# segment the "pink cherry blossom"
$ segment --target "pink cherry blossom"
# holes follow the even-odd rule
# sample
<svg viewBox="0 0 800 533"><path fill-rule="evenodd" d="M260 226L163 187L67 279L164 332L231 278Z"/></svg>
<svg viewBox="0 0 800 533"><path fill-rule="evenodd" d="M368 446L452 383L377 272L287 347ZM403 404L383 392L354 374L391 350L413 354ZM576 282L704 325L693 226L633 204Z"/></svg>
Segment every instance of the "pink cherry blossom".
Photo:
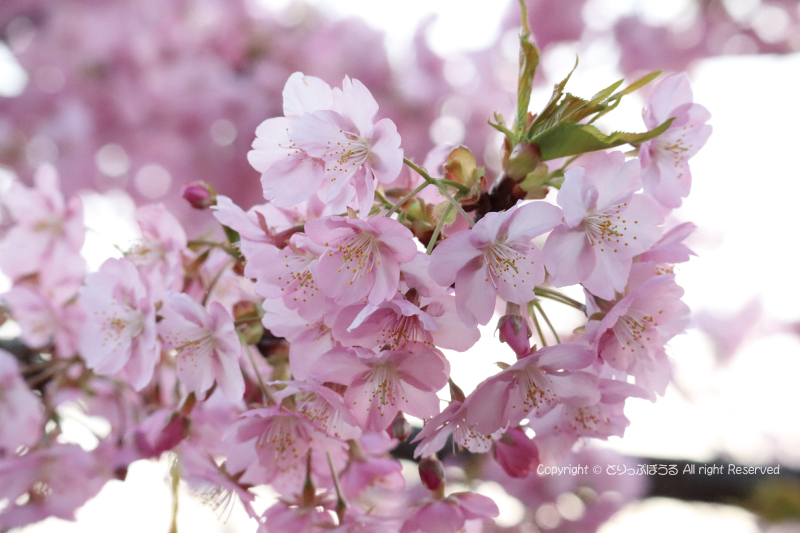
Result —
<svg viewBox="0 0 800 533"><path fill-rule="evenodd" d="M288 410L278 405L268 408L252 409L243 413L238 421L229 427L226 434L226 439L238 444L229 454L227 465L231 473L241 472L251 466L250 453L254 452L261 475L260 483L273 483L285 490L298 492L306 475L307 456L310 451L317 460L317 465L313 467L314 471L330 477L325 453L330 453L334 460L334 464L341 462L345 447L343 442L326 434L303 415Z"/></svg>
<svg viewBox="0 0 800 533"><path fill-rule="evenodd" d="M529 425L536 433L536 441L550 443L552 439L557 439L557 445L566 452L571 448L571 444L565 445L565 441L576 441L580 437L606 439L612 436L622 437L626 428L630 423L623 411L625 400L630 397L648 398L648 393L642 388L624 381L600 378L598 386L601 396L599 402L593 405L578 407L563 403L541 417L531 419Z"/></svg>
<svg viewBox="0 0 800 533"><path fill-rule="evenodd" d="M292 498L279 500L274 505L267 509L263 516L263 521L256 533L325 533L333 529L335 522L331 511L335 504L335 499L330 493L323 493L307 500L302 496L296 495Z"/></svg>
<svg viewBox="0 0 800 533"><path fill-rule="evenodd" d="M373 122L379 106L369 91L361 82L345 77L342 89L333 89L334 110L319 110L304 114L290 126L290 134L294 143L312 157L325 162L324 177L328 184L328 202L347 193L347 187L354 187L362 218L366 218L374 199L375 182L389 183L396 179L403 165L403 151L400 147L400 138L395 125L389 118Z"/></svg>
<svg viewBox="0 0 800 533"><path fill-rule="evenodd" d="M371 94L361 82L345 77L342 89L332 89L320 79L296 73L289 78L283 92L285 117L270 119L261 124L256 132L257 138L248 157L253 167L261 172L265 198L275 201L278 206L297 205L327 184L327 203L337 205L341 211L346 205L355 206L351 199L353 193L365 219L372 205L376 181L386 184L394 180L402 167L403 150L399 148L400 138L393 122L387 118L373 123L378 106Z"/></svg>
<svg viewBox="0 0 800 533"><path fill-rule="evenodd" d="M533 238L549 231L560 223L562 217L559 208L544 202L534 202L524 205L519 204L503 213L489 213L477 223L473 229L457 232L447 238L434 249L429 269L430 276L444 288L455 283L457 308L460 318L469 325L488 323L493 315L497 295L516 304L526 304L534 298L534 287L544 281L545 273L541 250L531 242Z"/></svg>
<svg viewBox="0 0 800 533"><path fill-rule="evenodd" d="M31 451L20 457L12 456L0 461L0 498L10 502L0 513L0 525L5 528L12 528L37 522L50 516L73 521L75 510L97 494L111 476L111 472L103 461L74 444L56 444L48 448Z"/></svg>
<svg viewBox="0 0 800 533"><path fill-rule="evenodd" d="M44 420L42 405L39 397L30 390L22 378L16 359L6 351L0 349L0 406L0 427L4 429L0 433L0 457L15 453L20 446L33 446L39 439L43 430Z"/></svg>
<svg viewBox="0 0 800 533"><path fill-rule="evenodd" d="M667 208L678 208L690 191L692 178L688 162L705 144L712 132L712 127L706 124L711 116L707 109L701 105L693 103L693 97L688 77L684 72L667 77L655 86L649 97L643 113L645 125L649 128L654 128L670 118L675 118L666 131L657 138L642 143L639 150L642 166L642 180L645 192Z"/></svg>
<svg viewBox="0 0 800 533"><path fill-rule="evenodd" d="M319 311L325 304L323 293L319 289L313 272L317 269L320 256L327 250L324 246L314 243L306 234L294 233L287 246L281 248L268 244L263 244L248 254L248 260L245 270L245 275L256 280L255 293L266 298L282 298L288 309L297 309L299 315L310 319L319 315Z"/></svg>
<svg viewBox="0 0 800 533"><path fill-rule="evenodd" d="M661 236L660 225L663 221L663 213L652 199L635 192L641 187L639 178L640 166L638 160L627 161L621 152L599 152L589 156L586 166L569 169L565 174L565 180L556 198L564 213L564 222L549 235L544 247L544 261L554 286L559 287L580 283L593 294L605 299L613 299L615 292L622 292L626 286L633 257L648 250Z"/></svg>
<svg viewBox="0 0 800 533"><path fill-rule="evenodd" d="M696 225L690 222L686 222L676 226L665 233L663 237L656 242L651 249L640 256L638 260L645 262L675 264L689 261L691 257L696 255L683 241L693 233L697 229Z"/></svg>
<svg viewBox="0 0 800 533"><path fill-rule="evenodd" d="M180 290L183 284L182 255L187 245L187 239L184 229L175 217L161 204L153 204L137 208L137 220L142 232L142 240L136 244L126 253L126 257L134 263L151 290L158 294L165 290Z"/></svg>
<svg viewBox="0 0 800 533"><path fill-rule="evenodd" d="M16 179L3 197L3 205L8 209L15 224L0 242L0 270L14 280L39 272L44 280L62 280L64 273L76 274L71 278L78 283L85 270L85 264L79 253L84 242L85 228L83 221L83 210L80 198L74 197L65 203L59 187L59 181L54 169L50 167L43 167L35 175L35 188L26 187Z"/></svg>
<svg viewBox="0 0 800 533"><path fill-rule="evenodd" d="M499 509L493 501L485 496L469 492L459 492L438 500L431 500L424 503L412 511L412 515L405 521L399 533L457 533L463 530L466 520L490 520L499 515Z"/></svg>
<svg viewBox="0 0 800 533"><path fill-rule="evenodd" d="M189 392L194 392L201 398L216 382L226 396L232 401L240 400L244 392L244 381L239 363L242 347L234 326L233 319L220 303L212 301L207 310L186 294L168 294L160 311L163 318L157 326L164 346L175 350L178 377Z"/></svg>
<svg viewBox="0 0 800 533"><path fill-rule="evenodd" d="M618 301L601 320L589 320L586 330L587 335L597 347L599 356L611 367L637 377L637 385L645 387L641 380L654 385L652 390L663 395L669 373L669 365L663 352L664 345L674 336L684 331L690 322L690 311L687 305L680 300L684 290L675 282L673 275L657 275L644 282Z"/></svg>
<svg viewBox="0 0 800 533"><path fill-rule="evenodd" d="M232 503L237 496L248 515L253 518L257 518L257 513L253 510L252 503L255 499L255 495L236 481L232 475L226 471L225 465L218 465L212 456L203 454L195 448L190 446L184 447L180 448L180 464L182 471L182 477L186 480L194 495L202 498L203 502L212 504L215 510L221 509L223 513Z"/></svg>
<svg viewBox="0 0 800 533"><path fill-rule="evenodd" d="M312 372L319 381L328 381L349 386L344 396L346 404L350 406L358 421L366 431L380 431L388 428L399 410L421 418L428 418L439 413L437 391L447 384L450 368L447 359L435 349L422 346L416 349L414 353L397 350L387 350L377 353L361 348L336 348L321 357L325 364Z"/></svg>
<svg viewBox="0 0 800 533"><path fill-rule="evenodd" d="M487 435L509 426L518 425L523 419L542 416L561 403L577 406L594 405L600 398L596 377L579 369L589 366L597 357L596 352L588 346L576 343L566 343L542 348L481 383L467 400L469 404L466 420L481 433Z"/></svg>
<svg viewBox="0 0 800 533"><path fill-rule="evenodd" d="M99 271L88 275L85 284L81 289L79 301L87 316L81 332L80 351L89 368L102 375L110 375L120 373L137 390L144 388L150 381L159 358L160 348L157 338L155 308L150 294L133 263L129 260L112 258L103 263Z"/></svg>
<svg viewBox="0 0 800 533"><path fill-rule="evenodd" d="M467 422L471 396L465 403L453 399L448 406L440 413L428 421L412 442L419 442L414 453L415 457L429 456L435 454L444 446L451 435L455 444L474 453L485 453L491 449L492 442L501 436L502 431L498 430L493 434L484 434L477 430L475 423Z"/></svg>
<svg viewBox="0 0 800 533"><path fill-rule="evenodd" d="M289 356L291 372L295 379L305 380L324 353L334 348L337 344L332 335L331 329L323 322L323 309L316 309L316 316L307 318L300 316L296 310L289 309L281 299L269 300L265 308L265 313L262 319L262 323L269 331L278 336L286 338L289 342Z"/></svg>
<svg viewBox="0 0 800 533"><path fill-rule="evenodd" d="M11 308L13 318L17 321L22 331L20 336L31 348L42 348L52 344L58 357L69 357L77 353L80 328L84 318L83 310L73 302L74 293L68 291L69 297L65 299L57 290L53 291L33 284L23 282L15 285L1 297Z"/></svg>
<svg viewBox="0 0 800 533"><path fill-rule="evenodd" d="M478 341L480 334L477 326L468 326L458 319L454 296L439 289L440 295L434 298L421 297L413 288L404 295L397 294L394 298L377 306L350 306L343 309L333 316L331 326L335 338L345 346L361 346L369 348L382 347L387 344L394 349L412 349L418 343L459 351L466 351Z"/></svg>
<svg viewBox="0 0 800 533"><path fill-rule="evenodd" d="M384 217L375 217L365 220L332 216L309 221L305 226L306 233L313 242L328 248L320 258L314 276L317 284L326 296L333 299L339 305L349 305L359 303L379 304L394 297L400 282L400 264L414 261L417 251L412 232L395 220Z"/></svg>
<svg viewBox="0 0 800 533"><path fill-rule="evenodd" d="M353 414L340 394L326 386L311 382L289 381L272 382L272 385L282 384L283 388L273 396L277 403L290 396L294 396L297 412L303 414L317 427L330 436L343 440L358 439L362 433Z"/></svg>
<svg viewBox="0 0 800 533"><path fill-rule="evenodd" d="M325 178L323 161L310 155L290 137L290 131L295 121L305 114L321 110L330 110L333 106L333 94L330 86L321 79L296 72L288 78L283 90L283 109L285 117L269 119L260 124L256 131L256 138L248 155L249 163L262 174L261 179L265 199L274 201L276 205L283 207L295 205L307 199L320 188Z"/></svg>

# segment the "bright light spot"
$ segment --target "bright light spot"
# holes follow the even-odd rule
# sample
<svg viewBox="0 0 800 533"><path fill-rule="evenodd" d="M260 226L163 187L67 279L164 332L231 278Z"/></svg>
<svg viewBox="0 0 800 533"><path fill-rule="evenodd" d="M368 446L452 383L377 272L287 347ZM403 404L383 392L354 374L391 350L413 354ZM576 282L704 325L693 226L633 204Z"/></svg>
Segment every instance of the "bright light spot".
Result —
<svg viewBox="0 0 800 533"><path fill-rule="evenodd" d="M220 146L224 146L232 144L236 138L237 132L235 125L231 121L224 119L218 119L210 126L210 134L215 144Z"/></svg>
<svg viewBox="0 0 800 533"><path fill-rule="evenodd" d="M779 6L773 5L767 5L759 8L752 22L752 27L760 38L767 43L776 43L784 40L787 36L790 28L791 20L789 16L785 10Z"/></svg>
<svg viewBox="0 0 800 533"><path fill-rule="evenodd" d="M110 177L118 177L123 175L130 169L130 160L125 150L119 144L106 144L99 149L95 155L95 162L100 172Z"/></svg>
<svg viewBox="0 0 800 533"><path fill-rule="evenodd" d="M127 250L132 242L141 238L141 233L135 220L135 204L128 194L119 189L109 191L103 194L93 192L82 194L81 198L84 208L84 222L88 229L81 255L86 259L90 271L96 271L105 260L112 257L118 258L122 257L122 250Z"/></svg>
<svg viewBox="0 0 800 533"><path fill-rule="evenodd" d="M576 521L582 518L585 512L586 508L582 500L576 495L570 492L560 494L556 501L556 506L560 514L566 519L572 521Z"/></svg>
<svg viewBox="0 0 800 533"><path fill-rule="evenodd" d="M28 75L5 44L0 40L0 97L13 97L21 94L24 90L28 82Z"/></svg>
<svg viewBox="0 0 800 533"><path fill-rule="evenodd" d="M657 26L664 26L678 19L691 9L694 3L690 0L672 0L668 2L661 0L639 0L638 5L640 15L644 22L650 25Z"/></svg>
<svg viewBox="0 0 800 533"><path fill-rule="evenodd" d="M496 503L500 511L499 515L495 520L497 524L502 527L511 527L520 523L523 519L525 515L525 507L521 502L507 493L500 484L491 481L482 483L478 486L475 492L491 499Z"/></svg>
<svg viewBox="0 0 800 533"><path fill-rule="evenodd" d="M451 85L456 88L469 86L475 80L476 70L471 60L464 57L456 57L445 62L444 67L444 76Z"/></svg>
<svg viewBox="0 0 800 533"><path fill-rule="evenodd" d="M538 508L535 514L535 520L538 525L545 529L552 529L559 525L561 517L556 506L551 503L545 503Z"/></svg>
<svg viewBox="0 0 800 533"><path fill-rule="evenodd" d="M434 144L443 144L447 143L454 144L458 144L463 141L465 133L465 128L461 120L451 116L441 116L432 123L429 133L431 139Z"/></svg>
<svg viewBox="0 0 800 533"><path fill-rule="evenodd" d="M164 167L154 164L149 164L142 167L137 173L135 177L135 185L140 194L150 199L157 199L162 197L168 193L171 187L172 179L170 174Z"/></svg>
<svg viewBox="0 0 800 533"><path fill-rule="evenodd" d="M723 0L723 3L727 11L731 17L738 22L747 23L760 4L760 0Z"/></svg>
<svg viewBox="0 0 800 533"><path fill-rule="evenodd" d="M627 506L600 527L597 533L639 533L643 531L650 533L671 533L678 531L689 533L712 531L724 531L728 533L756 533L760 531L755 516L741 508L714 504L689 503L663 498L650 498Z"/></svg>

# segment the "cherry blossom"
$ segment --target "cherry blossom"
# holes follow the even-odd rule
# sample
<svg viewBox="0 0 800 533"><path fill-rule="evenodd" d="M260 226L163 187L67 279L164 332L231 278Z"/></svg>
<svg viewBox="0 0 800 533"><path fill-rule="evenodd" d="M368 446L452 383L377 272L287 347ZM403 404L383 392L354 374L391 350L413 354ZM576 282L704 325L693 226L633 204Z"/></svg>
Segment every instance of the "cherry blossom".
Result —
<svg viewBox="0 0 800 533"><path fill-rule="evenodd" d="M14 357L4 350L0 350L0 426L3 430L0 434L0 457L15 453L20 446L33 446L39 439L43 428L44 420L41 401L27 386L20 375L20 369Z"/></svg>
<svg viewBox="0 0 800 533"><path fill-rule="evenodd" d="M414 260L417 252L411 232L395 220L383 217L374 217L367 220L352 219L341 217L326 217L309 221L305 227L307 235L313 242L326 248L320 259L314 275L317 284L326 296L333 299L339 305L366 303L377 305L394 297L400 282L400 265Z"/></svg>
<svg viewBox="0 0 800 533"><path fill-rule="evenodd" d="M205 393L216 383L232 402L241 399L244 392L244 382L239 364L242 348L231 317L221 304L212 301L207 310L185 294L171 294L166 299L160 313L163 318L157 326L165 348L170 348L176 350L177 375L188 391L201 395Z"/></svg>
<svg viewBox="0 0 800 533"><path fill-rule="evenodd" d="M684 72L667 77L655 86L649 97L643 113L645 125L653 129L670 118L675 119L664 133L656 138L642 143L639 150L642 166L641 178L644 186L644 191L666 207L677 208L690 191L692 178L688 162L705 144L712 132L712 127L706 124L711 116L707 109L701 105L693 103L693 97L688 77Z"/></svg>
<svg viewBox="0 0 800 533"><path fill-rule="evenodd" d="M639 179L640 165L637 159L627 161L621 152L598 152L589 157L585 167L579 167L567 170L565 180L556 198L564 213L564 222L551 233L544 246L544 261L554 286L559 287L580 283L593 294L605 299L613 299L615 292L623 292L627 282L633 257L648 250L661 236L659 225L663 220L663 214L654 201L640 194L633 194L642 186Z"/></svg>
<svg viewBox="0 0 800 533"><path fill-rule="evenodd" d="M518 425L523 419L542 416L561 403L577 406L589 406L600 400L596 377L579 369L589 366L596 358L596 352L585 345L574 343L565 343L555 346L545 347L524 358L481 383L470 397L466 420L482 434L487 435L509 426Z"/></svg>
<svg viewBox="0 0 800 533"><path fill-rule="evenodd" d="M398 411L422 418L427 418L439 413L437 391L447 383L450 367L443 355L431 348L420 347L413 353L401 350L387 350L377 353L361 348L337 348L323 355L325 366L314 370L314 376L321 381L329 381L349 386L344 398L363 428L368 431L381 431L389 427Z"/></svg>
<svg viewBox="0 0 800 533"><path fill-rule="evenodd" d="M451 235L436 247L432 255L429 272L432 278L444 288L454 283L456 288L456 303L459 316L467 325L487 324L492 317L497 296L514 303L525 304L534 299L534 287L543 282L545 273L541 250L531 242L533 238L549 231L561 222L561 210L542 201L523 205L518 204L504 213L489 213L477 223L472 230L465 230Z"/></svg>
<svg viewBox="0 0 800 533"><path fill-rule="evenodd" d="M499 510L494 502L485 496L469 492L460 492L449 495L445 498L426 502L412 511L412 515L405 521L399 533L455 533L462 531L467 520L489 520L499 515Z"/></svg>
<svg viewBox="0 0 800 533"><path fill-rule="evenodd" d="M64 274L68 273L74 284L78 284L85 271L84 261L79 255L84 239L83 207L80 198L74 197L66 203L60 190L58 177L53 167L42 167L35 175L35 188L27 188L18 180L13 181L9 189L3 196L2 203L9 211L15 223L0 242L0 270L13 279L39 273L45 283L64 280Z"/></svg>
<svg viewBox="0 0 800 533"><path fill-rule="evenodd" d="M81 289L79 301L87 316L81 331L80 347L82 356L89 367L99 374L108 375L120 373L137 390L144 388L151 380L161 349L157 340L155 308L149 292L133 263L129 260L112 258L103 263L99 271L88 275L85 284Z"/></svg>
<svg viewBox="0 0 800 533"><path fill-rule="evenodd" d="M690 311L687 305L680 300L684 290L675 282L673 275L657 275L644 282L618 301L601 320L590 320L587 325L587 335L597 347L599 355L612 368L622 371L654 384L654 391L663 395L669 373L669 366L663 353L663 347L671 338L685 330L690 321ZM637 384L644 386L638 379Z"/></svg>

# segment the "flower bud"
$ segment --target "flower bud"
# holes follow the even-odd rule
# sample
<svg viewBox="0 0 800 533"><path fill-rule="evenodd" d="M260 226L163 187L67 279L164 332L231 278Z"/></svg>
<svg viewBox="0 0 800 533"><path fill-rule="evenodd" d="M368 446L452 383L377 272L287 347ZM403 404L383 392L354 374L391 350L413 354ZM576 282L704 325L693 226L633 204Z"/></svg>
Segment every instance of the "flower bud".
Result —
<svg viewBox="0 0 800 533"><path fill-rule="evenodd" d="M392 437L402 442L408 439L411 433L412 427L408 420L403 416L402 412L398 412L398 413L391 425L391 431Z"/></svg>
<svg viewBox="0 0 800 533"><path fill-rule="evenodd" d="M435 491L443 485L444 479L444 469L440 460L434 455L421 459L419 466L419 473L422 484L431 491Z"/></svg>
<svg viewBox="0 0 800 533"><path fill-rule="evenodd" d="M532 333L526 319L514 312L513 305L518 311L518 306L510 303L507 307L506 314L499 319L497 329L499 332L500 341L508 344L517 355L518 359L529 355L530 351L530 344L529 340L532 335Z"/></svg>
<svg viewBox="0 0 800 533"><path fill-rule="evenodd" d="M505 174L515 182L519 182L525 179L529 173L534 172L536 168L541 161L541 152L539 148L536 144L524 142L519 142L512 150L505 165Z"/></svg>
<svg viewBox="0 0 800 533"><path fill-rule="evenodd" d="M539 464L539 451L534 441L527 436L521 427L510 428L499 440L494 443L494 458L508 475L515 478L526 478Z"/></svg>
<svg viewBox="0 0 800 533"><path fill-rule="evenodd" d="M202 210L210 207L216 205L216 193L212 185L201 181L186 184L183 189L182 196L193 208Z"/></svg>

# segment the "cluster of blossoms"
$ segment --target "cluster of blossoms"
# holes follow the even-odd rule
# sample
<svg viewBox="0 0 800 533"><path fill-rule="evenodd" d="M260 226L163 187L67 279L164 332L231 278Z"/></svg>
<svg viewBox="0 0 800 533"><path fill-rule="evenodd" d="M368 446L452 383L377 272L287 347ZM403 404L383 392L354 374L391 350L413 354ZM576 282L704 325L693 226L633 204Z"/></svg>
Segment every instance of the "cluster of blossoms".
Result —
<svg viewBox="0 0 800 533"><path fill-rule="evenodd" d="M483 126L493 111L510 112L508 93L514 89L516 50L508 45L520 21L513 2L496 40L484 50L462 53L448 60L435 55L426 41L429 25L419 26L410 56L390 63L382 35L359 19L336 20L307 2L291 2L282 10L267 10L250 0L104 0L4 0L0 6L0 38L30 77L23 93L12 98L0 98L0 160L24 177L45 161L58 167L67 195L87 187L102 191L123 186L139 202L163 201L184 222L191 212L174 199L185 176L209 181L239 204L249 207L259 191L246 157L253 130L264 117L280 114L280 92L289 74L300 69L334 84L341 80L343 71L367 85L381 104L381 114L395 121L407 156L418 160L442 138L469 146L478 159L497 172L494 132ZM763 0L756 2L686 1L674 10L675 19L654 25L634 9L604 10L602 1L562 0L555 10L549 0L527 0L531 29L541 50L566 44L583 50L597 42L616 41L621 54L619 68L628 75L659 69L682 71L699 58L738 53L790 53L800 48L798 0ZM540 72L536 82L544 86L547 78Z"/></svg>
<svg viewBox="0 0 800 533"><path fill-rule="evenodd" d="M363 83L346 77L338 89L317 78L294 73L283 88L283 117L268 119L258 127L249 160L260 173L265 202L246 211L201 183L188 186L184 196L199 208L211 207L227 238L189 240L180 222L161 205L145 205L136 211L142 238L89 274L80 253L84 236L80 199L63 200L53 168L42 166L32 189L15 181L2 200L14 220L0 243L0 268L14 283L2 298L21 330L20 341L0 353L0 502L0 528L19 526L51 516L69 518L110 479L123 479L131 461L174 454L173 473L220 505L236 494L262 532L402 532L478 531L500 513L492 499L469 490L452 492L453 482L475 488L481 480L521 480L511 492L532 505L551 501L546 482L536 479L536 466L563 464L576 443L622 435L628 423L622 409L627 399L663 396L671 373L665 344L688 326L690 313L672 269L693 254L683 242L695 227L689 222L666 229L667 215L690 193L689 161L710 135L707 110L693 102L686 75L667 76L651 93L643 116L650 131L625 137L639 156L612 150L620 140L574 151L569 131L588 132L577 113L609 111L627 90L586 101L570 95L562 101L563 82L542 115L526 114L531 87L521 82L521 107L513 130L496 123L506 134L504 172L491 183L465 147L439 147L425 160L430 172L405 158L395 123L377 118L378 104ZM499 307L498 336L516 358L467 394L450 378L450 367L482 337L479 327L492 323ZM60 422L74 405L109 422L110 429L90 451L62 440ZM446 470L436 455L447 445L485 456L481 469L462 479ZM419 462L420 484L407 487L400 462L390 454L408 439ZM586 498L585 506L597 509L572 525L590 530L611 513L607 500ZM566 332L545 313L552 304L574 309L583 324ZM271 485L282 497L262 514L255 511L253 487ZM425 423L414 437L407 415ZM523 53L538 54L523 31ZM521 76L533 77L529 61L522 61ZM541 122L558 105L569 111ZM405 162L415 177L400 176Z"/></svg>

